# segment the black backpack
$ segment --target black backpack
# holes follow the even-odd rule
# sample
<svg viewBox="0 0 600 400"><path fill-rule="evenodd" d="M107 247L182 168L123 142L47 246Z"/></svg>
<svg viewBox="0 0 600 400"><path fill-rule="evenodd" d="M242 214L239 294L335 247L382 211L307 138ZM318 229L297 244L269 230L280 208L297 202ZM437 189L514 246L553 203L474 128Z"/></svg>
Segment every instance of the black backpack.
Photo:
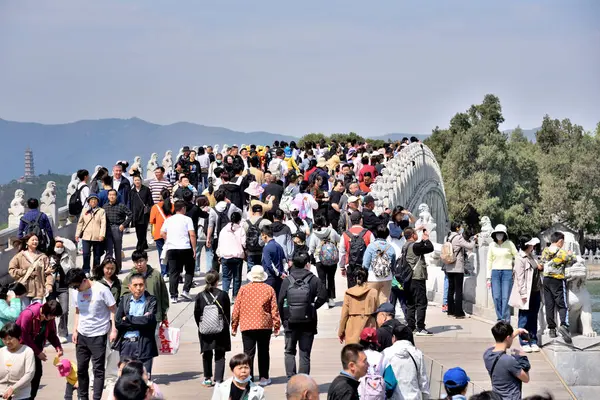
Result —
<svg viewBox="0 0 600 400"><path fill-rule="evenodd" d="M366 250L367 246L364 239L364 235L367 233L367 229L363 229L359 234L355 234L348 230L346 233L350 239L348 265L358 266L362 266L364 254Z"/></svg>
<svg viewBox="0 0 600 400"><path fill-rule="evenodd" d="M286 294L286 298L288 311L288 323L304 323L312 321L314 317L313 302L311 297L310 280L315 276L311 273L306 275L303 279L296 279L290 274L287 278L289 281L289 286Z"/></svg>
<svg viewBox="0 0 600 400"><path fill-rule="evenodd" d="M407 257L407 253L410 246L414 245L414 241L413 243L408 243L403 247L402 251L401 256L397 261L395 271L395 277L398 282L404 285L412 279L414 268L409 263Z"/></svg>
<svg viewBox="0 0 600 400"><path fill-rule="evenodd" d="M263 248L260 241L261 235L260 229L259 229L261 221L264 219L260 217L253 225L250 220L247 220L248 226L248 230L246 234L246 250L253 252L261 252Z"/></svg>
<svg viewBox="0 0 600 400"><path fill-rule="evenodd" d="M75 216L79 216L81 213L83 209L83 204L81 201L81 192L84 187L87 187L87 185L83 185L75 191L71 197L70 196L68 207L69 215Z"/></svg>
<svg viewBox="0 0 600 400"><path fill-rule="evenodd" d="M40 220L43 212L39 212L35 220L28 221L22 218L20 220L26 224L24 231L24 236L29 234L33 234L37 236L39 242L38 247L40 251L44 252L47 250L48 240L46 232L42 229L40 225Z"/></svg>
<svg viewBox="0 0 600 400"><path fill-rule="evenodd" d="M230 204L228 203L226 206L225 210L223 212L219 212L215 210L218 216L216 225L217 229L216 234L220 234L221 230L230 222L229 213Z"/></svg>

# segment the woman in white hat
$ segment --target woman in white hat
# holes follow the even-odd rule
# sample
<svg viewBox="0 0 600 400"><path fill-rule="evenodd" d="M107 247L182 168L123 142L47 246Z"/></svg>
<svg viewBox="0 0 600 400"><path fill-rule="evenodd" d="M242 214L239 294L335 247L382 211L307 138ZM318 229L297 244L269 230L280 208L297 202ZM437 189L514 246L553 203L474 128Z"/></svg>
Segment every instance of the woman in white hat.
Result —
<svg viewBox="0 0 600 400"><path fill-rule="evenodd" d="M263 214L272 210L274 197L269 194L266 199L267 203L260 201L260 196L264 193L264 188L262 188L258 182L254 181L249 184L249 187L245 189L245 193L249 195L250 199L247 215L252 215L252 207L257 204L262 205Z"/></svg>
<svg viewBox="0 0 600 400"><path fill-rule="evenodd" d="M542 282L541 278L543 266L536 261L533 257L533 250L536 245L540 243L539 238L525 237L519 238L519 254L515 261L514 270L515 281L512 288L509 304L516 309L518 309L518 327L524 329L528 332L529 338L521 336L519 336L520 343L524 352L539 352L540 349L537 344L537 319L541 303L541 298Z"/></svg>
<svg viewBox="0 0 600 400"><path fill-rule="evenodd" d="M270 357L270 343L271 333L278 335L281 324L275 291L272 287L265 283L268 276L261 265L254 265L247 276L250 283L241 287L234 305L231 324L231 333L235 336L239 325L242 336L244 351L251 359L250 365L251 367L250 376L253 380L253 369L255 352L258 351L259 385L264 387L272 383L269 377Z"/></svg>
<svg viewBox="0 0 600 400"><path fill-rule="evenodd" d="M513 269L514 261L518 256L518 252L514 244L509 240L506 225L498 224L491 235L493 241L489 246L487 258L487 286L492 289L492 294L498 321L504 321L510 324L510 311L508 303L513 281Z"/></svg>

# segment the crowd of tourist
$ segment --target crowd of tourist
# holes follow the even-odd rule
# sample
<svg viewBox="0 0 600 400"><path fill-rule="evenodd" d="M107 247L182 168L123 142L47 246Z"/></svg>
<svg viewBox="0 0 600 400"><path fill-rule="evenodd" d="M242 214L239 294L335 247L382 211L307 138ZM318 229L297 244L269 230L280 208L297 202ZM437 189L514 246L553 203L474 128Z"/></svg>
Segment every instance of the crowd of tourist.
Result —
<svg viewBox="0 0 600 400"><path fill-rule="evenodd" d="M266 399L264 388L270 384L270 344L272 336L285 336L284 363L290 399L318 399L318 386L310 376L312 347L319 328L317 310L325 305L332 309L343 294L338 336L344 347L341 354L342 371L329 386L328 399L430 399L429 383L423 352L415 345L414 336L432 336L426 326L428 269L425 256L435 250L425 226L415 226L416 218L400 205L377 214L370 186L386 164L415 138L376 149L366 143L307 143L300 149L295 143L276 142L271 146L230 147L219 153L208 145L195 151L186 146L171 171L157 166L154 179L145 185L139 170L122 161L113 166L112 175L103 167L92 177L86 169L76 172L80 182L69 203L69 212L78 218L75 241L55 236L34 198L19 230L18 252L10 263L9 273L14 283L7 282L0 305L0 337L5 345L0 355L12 363L0 364L0 391L6 399L36 398L48 341L56 351L55 367L66 380L65 398L101 398L105 389L114 400L163 398L159 387L151 381L154 358L158 356L157 337L160 326L167 326L169 305L182 301L193 301L204 374L202 386L213 389L213 400ZM538 351L536 320L543 291L550 330L556 337L555 309L561 317L558 332L567 340L564 294L564 269L574 257L561 249L564 239L558 232L542 255L543 267L531 256L537 241L522 237L518 251L501 224L492 233L493 242L488 255L488 273L499 322L491 329L497 344L483 355L495 391L505 399L521 399L521 382L528 382L530 363L523 354L506 354L517 335L525 351ZM453 222L442 252L448 284L446 313L454 318L464 318L462 291L467 253L475 248L477 237L468 238L459 221ZM464 400L469 378L462 368L451 368L443 377L449 398ZM122 282L117 275L123 270L123 232L134 227L138 243L131 257L132 267ZM76 361L64 359L62 345L68 342L68 307L76 307L71 340L76 346ZM244 351L229 358L230 378L225 380L226 355L239 331ZM157 250L160 265L148 265L148 227ZM508 304L519 309L519 330L510 326ZM206 286L192 299L193 277L203 275ZM347 289L336 288L335 279L337 272L346 277ZM82 269L76 266L78 244L83 256ZM396 303L400 303L404 321L396 316ZM201 258L204 251L206 270L201 272Z"/></svg>

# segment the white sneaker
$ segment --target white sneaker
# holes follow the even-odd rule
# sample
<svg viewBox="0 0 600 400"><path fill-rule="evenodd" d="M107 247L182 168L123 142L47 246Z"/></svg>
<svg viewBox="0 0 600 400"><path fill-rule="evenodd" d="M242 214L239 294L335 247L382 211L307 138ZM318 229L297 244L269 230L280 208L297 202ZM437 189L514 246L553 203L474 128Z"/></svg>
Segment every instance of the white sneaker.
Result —
<svg viewBox="0 0 600 400"><path fill-rule="evenodd" d="M329 299L328 302L328 308L330 309L335 307L336 303L335 304L335 299Z"/></svg>
<svg viewBox="0 0 600 400"><path fill-rule="evenodd" d="M522 348L523 352L527 353L531 353L532 351L532 347L529 345L523 345Z"/></svg>
<svg viewBox="0 0 600 400"><path fill-rule="evenodd" d="M181 297L187 300L192 300L192 298L189 293L184 291L181 295Z"/></svg>
<svg viewBox="0 0 600 400"><path fill-rule="evenodd" d="M64 344L68 342L67 338L65 337L60 336L58 337L61 344Z"/></svg>
<svg viewBox="0 0 600 400"><path fill-rule="evenodd" d="M536 344L532 344L531 347L532 352L540 352L540 349L538 345Z"/></svg>

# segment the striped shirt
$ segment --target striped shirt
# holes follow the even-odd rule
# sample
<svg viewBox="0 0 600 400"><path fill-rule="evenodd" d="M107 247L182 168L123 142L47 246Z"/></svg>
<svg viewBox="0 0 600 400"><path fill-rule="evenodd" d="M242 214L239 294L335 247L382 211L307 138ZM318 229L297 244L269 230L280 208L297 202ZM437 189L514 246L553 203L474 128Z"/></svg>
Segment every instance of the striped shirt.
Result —
<svg viewBox="0 0 600 400"><path fill-rule="evenodd" d="M167 180L158 181L157 179L152 179L149 183L149 187L151 192L154 203L156 204L162 201L161 192L165 188L170 190L173 188L172 187L171 183Z"/></svg>

